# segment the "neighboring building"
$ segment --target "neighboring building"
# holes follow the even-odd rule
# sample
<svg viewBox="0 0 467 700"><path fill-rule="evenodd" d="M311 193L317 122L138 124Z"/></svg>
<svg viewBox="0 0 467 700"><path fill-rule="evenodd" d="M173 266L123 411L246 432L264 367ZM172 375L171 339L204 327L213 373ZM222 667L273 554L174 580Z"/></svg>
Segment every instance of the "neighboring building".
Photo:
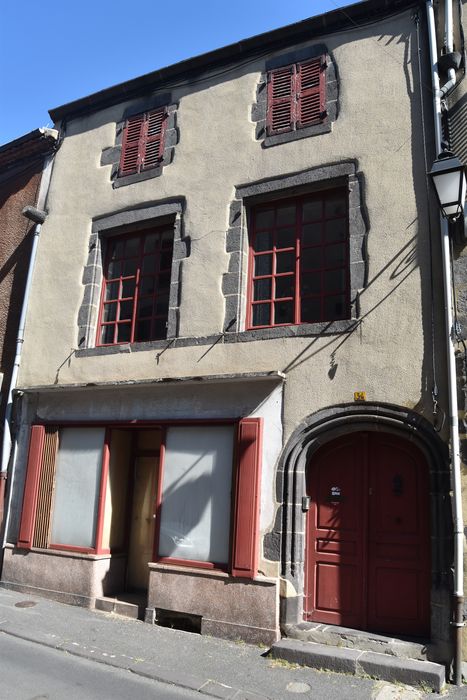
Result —
<svg viewBox="0 0 467 700"><path fill-rule="evenodd" d="M0 444L4 425L6 406L15 355L19 320L20 318L34 226L22 216L22 209L27 206L35 206L38 200L42 174L46 160L56 146L57 134L55 130L42 128L36 130L0 147L0 384L1 388L0 401ZM3 518L3 507L6 472L0 472L0 529Z"/></svg>
<svg viewBox="0 0 467 700"><path fill-rule="evenodd" d="M29 308L17 408L21 420L10 521L2 575L3 585L88 606L108 607L107 597L143 590L146 620L180 619L205 633L270 643L305 620L401 636L425 637L430 658L449 663L451 656L452 525L447 427L440 417L446 402L442 317L432 305L442 294L436 224L430 229L422 120L430 140L431 90L423 2L368 0L171 66L51 111L63 139L55 158Z"/></svg>

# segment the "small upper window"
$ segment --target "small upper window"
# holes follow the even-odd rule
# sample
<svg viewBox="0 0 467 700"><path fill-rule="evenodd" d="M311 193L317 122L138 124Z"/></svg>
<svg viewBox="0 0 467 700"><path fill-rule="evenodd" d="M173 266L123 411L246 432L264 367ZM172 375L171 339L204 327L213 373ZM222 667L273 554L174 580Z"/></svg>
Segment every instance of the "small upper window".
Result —
<svg viewBox="0 0 467 700"><path fill-rule="evenodd" d="M249 312L247 326L253 328L332 321L350 318L350 288L348 214L348 193L345 189L327 190L288 200L280 200L255 207L250 212Z"/></svg>
<svg viewBox="0 0 467 700"><path fill-rule="evenodd" d="M124 176L142 172L151 168L157 167L162 159L164 148L164 139L167 117L167 111L164 107L153 111L128 118L124 128L121 156L119 168L119 176Z"/></svg>
<svg viewBox="0 0 467 700"><path fill-rule="evenodd" d="M325 84L326 61L324 55L317 58L268 72L268 98L266 123L268 135L283 133L322 123L326 117L325 103L326 97Z"/></svg>
<svg viewBox="0 0 467 700"><path fill-rule="evenodd" d="M167 337L167 327L173 244L173 227L162 227L131 235L120 236L108 239L104 275L97 344L104 345L139 342L163 339Z"/></svg>

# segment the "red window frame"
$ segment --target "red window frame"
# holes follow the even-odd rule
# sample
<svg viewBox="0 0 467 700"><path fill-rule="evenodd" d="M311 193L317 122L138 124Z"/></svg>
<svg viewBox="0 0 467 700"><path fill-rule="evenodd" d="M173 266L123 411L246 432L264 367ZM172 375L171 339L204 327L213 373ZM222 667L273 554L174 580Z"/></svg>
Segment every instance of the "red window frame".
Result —
<svg viewBox="0 0 467 700"><path fill-rule="evenodd" d="M296 130L321 123L326 119L325 92L326 57L323 55L308 61L294 64L271 71L268 74L267 113L266 122L268 136Z"/></svg>
<svg viewBox="0 0 467 700"><path fill-rule="evenodd" d="M119 171L120 177L138 173L156 167L160 162L163 155L167 117L167 107L162 108L128 118L124 126Z"/></svg>
<svg viewBox="0 0 467 700"><path fill-rule="evenodd" d="M259 550L259 515L263 418L244 418L237 421L227 420L160 422L141 421L102 423L64 422L58 428L75 427L106 427L105 433L95 534L95 546L91 548L50 543L48 549L76 552L87 554L111 554L111 550L102 548L102 542L106 494L109 471L111 436L112 427L117 429L128 428L134 430L158 427L162 429L157 495L154 503L156 516L153 561L162 561L168 564L206 569L215 569L227 571L234 577L253 578L257 575ZM158 557L158 551L162 503L162 490L165 444L165 429L170 426L184 426L203 425L207 426L224 425L236 426L237 433L234 445L234 458L230 536L230 554L228 566L207 562ZM33 545L36 510L44 442L45 423L31 426L30 442L22 511L17 546L23 549L31 549Z"/></svg>
<svg viewBox="0 0 467 700"><path fill-rule="evenodd" d="M173 225L152 228L144 231L117 236L107 239L96 345L103 346L125 343L143 342L166 338L173 249Z"/></svg>
<svg viewBox="0 0 467 700"><path fill-rule="evenodd" d="M333 321L350 318L350 284L348 206L348 188L342 187L337 189L319 191L296 198L277 200L252 207L249 214L249 274L247 296L247 329L253 329Z"/></svg>

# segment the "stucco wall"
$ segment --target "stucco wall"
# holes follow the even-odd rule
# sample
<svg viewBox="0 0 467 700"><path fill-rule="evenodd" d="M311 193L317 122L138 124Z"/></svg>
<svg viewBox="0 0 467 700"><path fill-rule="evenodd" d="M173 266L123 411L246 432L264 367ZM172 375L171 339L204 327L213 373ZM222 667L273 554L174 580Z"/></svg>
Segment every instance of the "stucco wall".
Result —
<svg viewBox="0 0 467 700"><path fill-rule="evenodd" d="M303 417L324 406L352 400L354 390L365 390L370 400L401 404L430 414L431 373L424 358L429 343L429 267L424 192L416 183L423 183L422 141L414 22L408 13L399 18L337 36L319 37L333 56L340 80L340 109L332 132L266 149L255 138L255 126L250 114L264 60L172 91L172 102L178 102L179 139L173 163L165 167L161 177L113 190L110 183L110 166L100 166L101 151L115 144L115 126L129 102L67 124L66 137L56 157L48 203L50 214L43 228L19 386L105 381L128 377L136 379L278 369L287 373L284 419L286 437ZM170 349L159 355L154 350L108 354L104 356L75 357L77 317L83 294L82 275L93 218L178 197L187 199L183 219L185 234L191 236L191 254L183 263L180 314L180 335L197 337L221 333L225 306L220 283L229 263L225 245L229 206L236 186L353 158L364 178L364 199L370 226L368 241L369 283L361 296L360 325L350 334L228 344L218 343L206 353L207 346Z"/></svg>

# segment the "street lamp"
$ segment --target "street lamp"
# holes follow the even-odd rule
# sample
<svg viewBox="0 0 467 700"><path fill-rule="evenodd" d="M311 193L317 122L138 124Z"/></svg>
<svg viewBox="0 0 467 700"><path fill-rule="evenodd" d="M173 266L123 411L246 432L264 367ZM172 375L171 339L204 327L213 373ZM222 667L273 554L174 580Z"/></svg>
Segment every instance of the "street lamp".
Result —
<svg viewBox="0 0 467 700"><path fill-rule="evenodd" d="M443 216L452 222L457 220L463 212L464 204L466 193L466 180L464 171L464 167L458 158L450 151L444 150L434 162L431 170L428 174L432 180Z"/></svg>

